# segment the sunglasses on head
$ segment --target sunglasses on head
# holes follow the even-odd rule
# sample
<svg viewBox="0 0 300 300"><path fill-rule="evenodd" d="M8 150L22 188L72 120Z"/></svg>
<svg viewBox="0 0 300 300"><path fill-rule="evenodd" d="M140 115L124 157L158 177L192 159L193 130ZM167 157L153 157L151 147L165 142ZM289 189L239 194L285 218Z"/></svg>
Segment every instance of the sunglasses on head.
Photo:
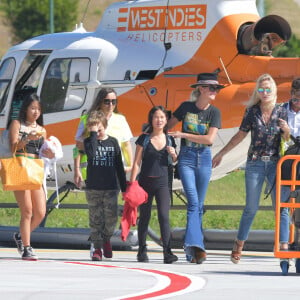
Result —
<svg viewBox="0 0 300 300"><path fill-rule="evenodd" d="M216 86L210 85L202 85L203 88L209 88L209 91L212 92L217 92L217 94L220 90L220 88Z"/></svg>
<svg viewBox="0 0 300 300"><path fill-rule="evenodd" d="M103 102L105 105L111 105L109 104L116 105L117 101L117 99L104 99Z"/></svg>
<svg viewBox="0 0 300 300"><path fill-rule="evenodd" d="M271 89L269 88L258 88L257 91L258 93L262 93L267 92L265 93L269 94L271 93Z"/></svg>

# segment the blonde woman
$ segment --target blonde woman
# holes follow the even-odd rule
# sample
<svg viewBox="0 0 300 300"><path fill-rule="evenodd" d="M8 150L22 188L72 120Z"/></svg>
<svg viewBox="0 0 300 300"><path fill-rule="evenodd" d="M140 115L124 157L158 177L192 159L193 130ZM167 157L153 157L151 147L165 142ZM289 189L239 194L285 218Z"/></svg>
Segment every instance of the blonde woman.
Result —
<svg viewBox="0 0 300 300"><path fill-rule="evenodd" d="M191 101L184 101L174 112L168 123L170 129L174 127L178 122L182 122L181 131L169 132L172 137L181 138L181 146L178 161L178 169L184 190L188 201L187 214L187 223L185 235L184 247L187 261L199 264L203 263L206 259L206 252L204 242L204 237L202 227L202 223L204 203L208 186L210 180L212 167L211 146L216 138L219 128L221 128L221 115L219 109L210 103L215 100L218 93L224 86L219 84L216 73L200 73L197 77L197 83L190 85L194 89L191 97Z"/></svg>
<svg viewBox="0 0 300 300"><path fill-rule="evenodd" d="M286 140L289 140L290 131L287 122L287 110L282 106L276 105L277 95L277 89L276 84L272 77L268 74L263 74L257 80L255 88L250 99L238 132L234 135L228 143L213 159L213 167L218 166L221 162L222 158L226 154L241 142L251 130L251 142L248 152L245 173L246 197L246 204L241 218L238 232L231 255L231 261L236 264L240 261L242 249L247 238L253 221L259 206L259 202L263 184L265 181L271 190L271 195L273 207L275 208L275 202L276 190L274 185L276 172L276 166L279 159L279 148L281 136ZM288 244L289 218L287 209L282 209L281 214L280 235L281 249L287 249Z"/></svg>

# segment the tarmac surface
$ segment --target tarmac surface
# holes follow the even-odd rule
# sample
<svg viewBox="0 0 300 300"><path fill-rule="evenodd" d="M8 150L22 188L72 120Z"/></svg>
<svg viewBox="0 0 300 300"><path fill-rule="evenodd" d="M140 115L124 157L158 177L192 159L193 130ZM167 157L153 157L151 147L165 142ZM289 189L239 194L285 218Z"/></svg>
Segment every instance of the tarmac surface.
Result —
<svg viewBox="0 0 300 300"><path fill-rule="evenodd" d="M49 299L53 300L110 299L203 299L213 300L220 299L224 300L229 299L270 299L274 300L291 299L300 299L300 274L296 274L294 263L290 266L288 276L282 276L281 270L279 266L279 259L273 257L273 253L267 252L244 252L241 262L235 266L229 259L230 251L208 251L208 258L202 265L193 264L186 261L183 250L174 251L179 258L178 262L168 265L163 263L161 247L151 243L148 252L150 263L137 263L136 258L136 251L113 251L113 259L105 259L99 262L91 262L88 250L71 250L35 249L36 254L40 257L38 261L22 261L15 248L0 248L0 299L11 300L26 300Z"/></svg>

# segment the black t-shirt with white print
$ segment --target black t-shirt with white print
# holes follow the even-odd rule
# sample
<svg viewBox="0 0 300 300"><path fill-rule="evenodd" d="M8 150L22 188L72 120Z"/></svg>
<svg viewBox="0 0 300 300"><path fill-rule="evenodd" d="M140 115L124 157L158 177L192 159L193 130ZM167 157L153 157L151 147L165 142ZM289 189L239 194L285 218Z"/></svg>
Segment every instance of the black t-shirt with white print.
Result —
<svg viewBox="0 0 300 300"><path fill-rule="evenodd" d="M89 137L84 140L85 151L87 155L88 159L86 187L86 189L105 190L115 190L121 188L121 192L125 192L126 188L126 177L124 167L122 160L121 150L118 144L118 142L114 137L108 136L108 138L104 140L97 140L97 132L91 132Z"/></svg>
<svg viewBox="0 0 300 300"><path fill-rule="evenodd" d="M220 111L216 106L210 105L206 110L202 110L197 107L195 102L185 101L174 111L173 115L180 121L182 121L182 132L188 133L196 135L206 135L211 127L221 128L221 116ZM181 146L186 146L196 148L210 146L210 145L196 143L188 140L189 139L181 138Z"/></svg>

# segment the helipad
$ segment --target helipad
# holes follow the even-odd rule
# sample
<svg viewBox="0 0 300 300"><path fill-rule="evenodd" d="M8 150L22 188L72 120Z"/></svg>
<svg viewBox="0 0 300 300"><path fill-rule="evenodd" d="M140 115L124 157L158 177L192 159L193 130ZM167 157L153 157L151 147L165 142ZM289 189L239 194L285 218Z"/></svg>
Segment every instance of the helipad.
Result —
<svg viewBox="0 0 300 300"><path fill-rule="evenodd" d="M136 258L136 251L115 251L112 259L99 262L92 262L89 257L89 251L83 250L61 250L35 249L40 259L36 262L22 261L15 248L0 248L0 291L1 299L10 300L28 299L32 300L43 299L59 300L94 299L175 299L220 299L224 300L241 299L245 300L250 299L299 299L300 292L299 275L295 273L295 268L292 262L287 276L282 276L278 259L274 258L272 253L246 252L239 265L233 265L229 259L229 251L208 251L208 260L201 265L192 264L185 261L185 256L183 250L175 251L179 258L179 262L169 265L163 264L162 255L162 249L154 244L150 244L149 251L150 263L137 263Z"/></svg>

